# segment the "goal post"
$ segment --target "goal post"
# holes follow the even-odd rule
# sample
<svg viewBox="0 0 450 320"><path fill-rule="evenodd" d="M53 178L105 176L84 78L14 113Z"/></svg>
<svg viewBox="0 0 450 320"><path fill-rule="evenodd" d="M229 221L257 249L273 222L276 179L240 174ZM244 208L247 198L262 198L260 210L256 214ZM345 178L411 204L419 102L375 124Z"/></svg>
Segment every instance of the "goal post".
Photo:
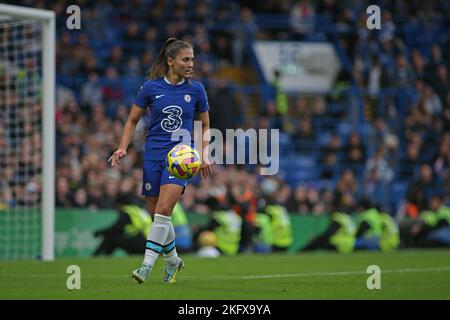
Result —
<svg viewBox="0 0 450 320"><path fill-rule="evenodd" d="M41 97L41 128L42 146L41 151L42 157L41 168L42 172L39 190L41 190L40 202L41 224L41 250L40 255L43 260L50 261L55 259L54 230L55 184L55 15L53 11L23 7L11 5L0 4L0 29L2 25L14 24L17 21L35 21L40 25L41 35L40 73L35 73L40 74L38 88L36 94ZM7 254L5 258L37 258L26 254L17 254L15 255ZM13 69L19 68L14 65L15 61L8 61L1 56L5 64L10 63ZM4 42L4 52L14 46ZM9 90L5 83L5 91ZM12 91L18 86L14 85ZM18 46L14 50L20 50ZM0 42L4 40L0 38Z"/></svg>

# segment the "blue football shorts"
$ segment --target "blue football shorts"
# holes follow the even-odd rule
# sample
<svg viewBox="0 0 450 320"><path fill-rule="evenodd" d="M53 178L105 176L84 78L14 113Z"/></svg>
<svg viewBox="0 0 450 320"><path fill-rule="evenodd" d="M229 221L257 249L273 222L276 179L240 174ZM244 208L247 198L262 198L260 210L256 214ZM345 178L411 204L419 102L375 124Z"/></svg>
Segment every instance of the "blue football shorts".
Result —
<svg viewBox="0 0 450 320"><path fill-rule="evenodd" d="M186 187L187 183L187 180L179 179L171 175L167 169L165 160L161 161L152 161L148 160L144 161L143 170L143 174L142 195L147 196L155 196L159 195L160 190L160 186L167 184L176 184L181 186ZM182 192L184 194L184 187Z"/></svg>

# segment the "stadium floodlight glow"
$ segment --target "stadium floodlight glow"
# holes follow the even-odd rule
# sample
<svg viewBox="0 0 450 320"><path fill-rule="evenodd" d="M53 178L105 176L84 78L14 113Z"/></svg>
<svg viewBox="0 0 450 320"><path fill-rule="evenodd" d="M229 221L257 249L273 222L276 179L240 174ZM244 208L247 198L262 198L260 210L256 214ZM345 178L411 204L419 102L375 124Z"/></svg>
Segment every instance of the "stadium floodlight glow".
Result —
<svg viewBox="0 0 450 320"><path fill-rule="evenodd" d="M55 170L55 125L54 121L55 107L55 15L53 11L23 7L11 5L0 4L0 26L7 26L15 21L32 21L39 24L41 31L41 64L42 76L39 80L38 93L42 98L42 133L42 177L41 181L42 199L41 204L42 220L42 249L41 256L43 260L54 260L54 222ZM18 255L13 257L23 258ZM15 44L5 44L13 46ZM9 62L5 60L5 65Z"/></svg>

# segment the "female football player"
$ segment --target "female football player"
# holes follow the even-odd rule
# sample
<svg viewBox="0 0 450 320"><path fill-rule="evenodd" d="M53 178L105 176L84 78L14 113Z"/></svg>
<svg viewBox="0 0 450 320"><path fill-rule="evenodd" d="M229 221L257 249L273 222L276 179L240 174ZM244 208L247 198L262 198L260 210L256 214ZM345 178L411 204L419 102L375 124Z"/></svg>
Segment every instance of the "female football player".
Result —
<svg viewBox="0 0 450 320"><path fill-rule="evenodd" d="M188 43L174 38L169 38L161 49L157 58L148 73L148 79L140 88L124 128L118 149L112 155L109 160L112 167L120 164L120 159L126 155L126 151L134 134L137 123L148 107L151 112L151 121L147 132L144 156L142 193L146 198L147 208L154 218L147 240L144 260L141 266L132 273L132 277L140 284L145 281L160 253L164 255L166 264L163 280L167 284L175 282L177 274L184 264L177 254L175 244L175 234L171 219L172 211L183 192L187 182L170 175L166 167L165 160L168 152L179 143L179 139L172 139L172 134L184 129L193 137L193 129L194 119L196 115L202 123L202 129L206 134L202 143L203 151L207 148L209 141L207 137L209 126L209 108L206 91L201 83L190 79L192 73L194 56L193 49ZM211 167L206 158L202 157L203 152L199 152L202 162L200 170L201 178L207 178L211 173Z"/></svg>

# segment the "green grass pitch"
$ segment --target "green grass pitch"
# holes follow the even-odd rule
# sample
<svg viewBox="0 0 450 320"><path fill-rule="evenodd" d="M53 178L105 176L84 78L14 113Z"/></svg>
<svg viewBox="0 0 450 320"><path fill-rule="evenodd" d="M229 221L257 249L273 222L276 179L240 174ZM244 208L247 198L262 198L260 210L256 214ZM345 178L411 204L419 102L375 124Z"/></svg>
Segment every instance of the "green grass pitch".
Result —
<svg viewBox="0 0 450 320"><path fill-rule="evenodd" d="M59 259L54 262L28 261L0 261L0 299L156 299L160 300L171 299L177 300L196 299L210 300L215 299L262 299L280 299L284 300L299 299L450 299L450 250L442 250L408 250L391 253L360 252L347 255L332 253L318 252L307 254L244 255L214 259L199 258L192 255L183 255L187 267L179 273L176 284L166 285L162 283L163 260L161 256L146 283L139 285L131 278L131 271L140 264L142 256L119 258L75 259ZM69 276L66 272L69 265L79 265L81 272L81 290L67 290L66 283ZM381 270L381 289L368 290L366 283L371 274L365 273L369 265L378 265Z"/></svg>

